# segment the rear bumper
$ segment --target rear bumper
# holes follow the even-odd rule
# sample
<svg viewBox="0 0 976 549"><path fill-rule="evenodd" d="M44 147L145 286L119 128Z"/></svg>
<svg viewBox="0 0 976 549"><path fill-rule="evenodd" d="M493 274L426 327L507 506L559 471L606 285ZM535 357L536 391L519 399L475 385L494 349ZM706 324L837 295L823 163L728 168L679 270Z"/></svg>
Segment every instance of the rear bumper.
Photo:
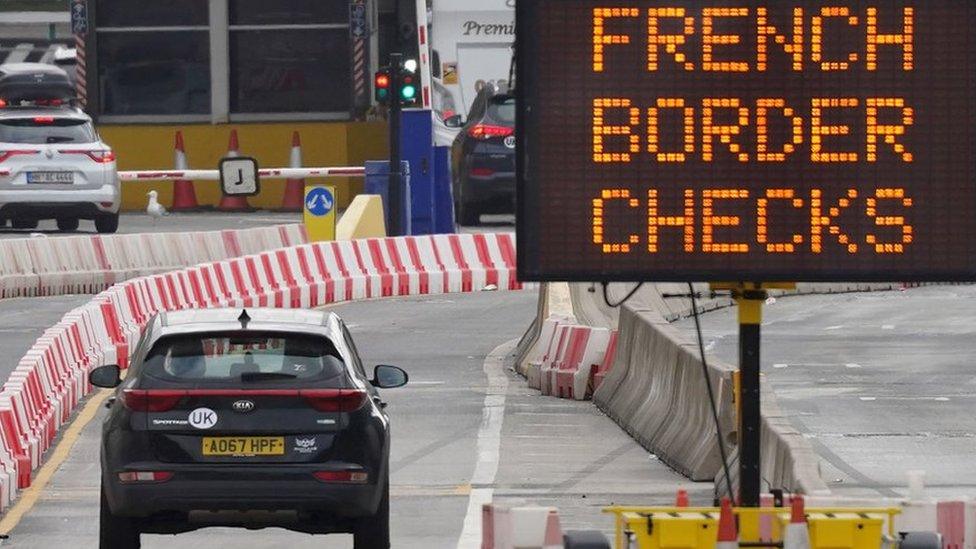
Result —
<svg viewBox="0 0 976 549"><path fill-rule="evenodd" d="M210 466L146 463L131 465L128 470L173 471L171 480L158 483L121 483L116 474L102 476L110 507L115 514L133 517L150 517L161 514L184 514L194 511L293 511L301 515L313 515L338 520L368 516L375 513L382 494L381 476L371 472L369 482L364 484L323 483L313 477L312 472L340 468L343 464L234 466Z"/></svg>
<svg viewBox="0 0 976 549"><path fill-rule="evenodd" d="M93 220L97 215L107 213L118 213L120 206L120 195L118 187L106 185L96 189L75 190L63 189L52 190L46 189L30 190L26 189L8 190L0 190L0 217L7 218L18 216L31 217L39 219L49 219L67 216Z"/></svg>

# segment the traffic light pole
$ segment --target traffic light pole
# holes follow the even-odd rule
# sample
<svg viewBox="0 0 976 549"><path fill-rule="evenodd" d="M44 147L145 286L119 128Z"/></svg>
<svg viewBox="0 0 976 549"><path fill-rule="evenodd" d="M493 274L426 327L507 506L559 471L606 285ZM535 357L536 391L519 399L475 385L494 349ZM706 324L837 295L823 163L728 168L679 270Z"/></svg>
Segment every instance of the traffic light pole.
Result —
<svg viewBox="0 0 976 549"><path fill-rule="evenodd" d="M400 236L402 224L402 181L400 154L400 140L401 104L400 99L401 89L400 75L402 59L402 55L398 53L391 53L389 65L390 78L389 125L389 143L390 155L388 196L389 200L389 210L388 215L389 227L388 232L392 235Z"/></svg>

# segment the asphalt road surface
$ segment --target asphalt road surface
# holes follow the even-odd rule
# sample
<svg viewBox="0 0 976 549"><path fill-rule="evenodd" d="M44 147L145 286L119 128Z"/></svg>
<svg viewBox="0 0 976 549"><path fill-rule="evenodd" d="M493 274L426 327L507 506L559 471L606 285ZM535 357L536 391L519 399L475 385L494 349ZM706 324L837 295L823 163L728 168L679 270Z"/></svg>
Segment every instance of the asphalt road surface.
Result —
<svg viewBox="0 0 976 549"><path fill-rule="evenodd" d="M691 484L643 450L590 403L544 398L509 371L505 361L514 341L526 327L535 311L535 291L452 295L367 301L334 307L347 320L366 364L388 363L404 367L411 375L410 386L385 392L393 425L391 511L393 546L399 549L479 548L480 504L487 501L556 505L562 510L564 527L612 529L612 520L598 510L608 504L644 504L671 500L677 487L689 489L695 502L710 502L711 484ZM98 522L98 438L102 408L97 417L82 429L78 441L3 547L34 548L96 547ZM237 549L277 547L351 547L351 535L316 537L274 529L251 531L219 528L172 536L143 536L143 547L233 547ZM22 333L25 341L37 335Z"/></svg>
<svg viewBox="0 0 976 549"><path fill-rule="evenodd" d="M789 413L796 428L805 433L822 459L823 479L839 494L868 496L904 494L908 470L925 470L928 492L933 495L973 496L976 492L976 358L976 286L919 287L905 291L782 298L765 307L762 333L761 367L775 390L780 406ZM737 359L737 329L734 309L708 313L702 317L706 346L713 354L734 364ZM693 321L683 321L680 325L693 337Z"/></svg>
<svg viewBox="0 0 976 549"><path fill-rule="evenodd" d="M68 311L89 301L92 296L72 295L52 298L42 297L30 298L0 299L0 380L6 380L25 354L44 331L58 322Z"/></svg>

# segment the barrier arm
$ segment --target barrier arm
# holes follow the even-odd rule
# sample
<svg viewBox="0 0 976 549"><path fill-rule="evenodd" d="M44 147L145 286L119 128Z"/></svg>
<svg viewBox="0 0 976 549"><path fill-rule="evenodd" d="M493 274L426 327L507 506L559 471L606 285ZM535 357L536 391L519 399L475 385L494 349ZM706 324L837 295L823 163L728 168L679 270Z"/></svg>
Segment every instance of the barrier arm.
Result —
<svg viewBox="0 0 976 549"><path fill-rule="evenodd" d="M280 179L296 179L318 177L365 177L365 168L358 166L350 166L348 167L322 167L300 168L263 168L258 170L258 174L261 178ZM139 171L119 171L118 176L121 181L155 181L181 179L194 180L220 181L220 170L141 170ZM4 171L0 171L0 175L4 175Z"/></svg>

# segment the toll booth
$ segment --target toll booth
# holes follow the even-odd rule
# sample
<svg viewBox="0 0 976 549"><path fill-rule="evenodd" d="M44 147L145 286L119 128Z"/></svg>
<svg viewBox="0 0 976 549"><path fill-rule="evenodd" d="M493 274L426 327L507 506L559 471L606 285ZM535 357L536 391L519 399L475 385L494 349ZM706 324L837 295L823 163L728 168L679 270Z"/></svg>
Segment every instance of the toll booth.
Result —
<svg viewBox="0 0 976 549"><path fill-rule="evenodd" d="M371 81L383 48L398 47L390 39L397 31L380 27L398 24L389 14L398 5L386 0L343 0L326 2L307 0L170 0L71 0L72 28L78 53L79 94L87 112L93 116L104 139L117 151L121 170L173 168L175 131L182 131L190 168L212 168L227 153L231 129L236 130L241 154L256 157L262 166L287 166L293 131L300 132L304 165L359 165L388 155L385 123L373 112ZM142 184L134 192L124 191L123 205L127 210L144 206L147 189L156 188L164 205L172 194L170 183ZM251 206L273 210L281 204L284 182L270 181L259 196L250 198ZM343 208L362 187L362 182L353 179L337 184L337 204ZM219 190L214 184L196 184L200 204L215 204L219 199Z"/></svg>

